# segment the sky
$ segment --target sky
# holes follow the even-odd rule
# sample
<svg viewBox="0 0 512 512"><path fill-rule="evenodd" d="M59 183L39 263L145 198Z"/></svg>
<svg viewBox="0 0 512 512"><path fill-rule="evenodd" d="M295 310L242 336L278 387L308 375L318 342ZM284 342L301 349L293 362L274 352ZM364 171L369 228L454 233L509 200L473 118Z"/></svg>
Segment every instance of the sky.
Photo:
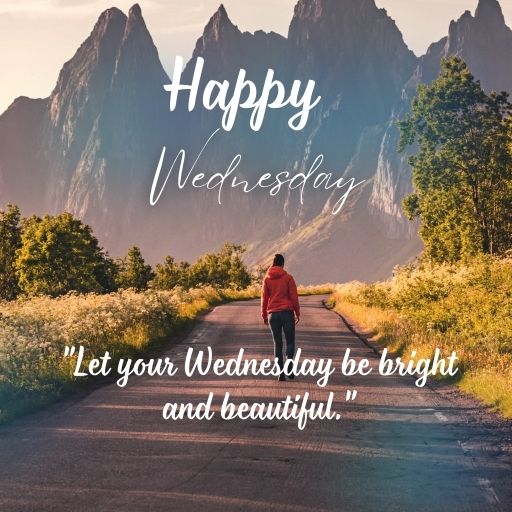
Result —
<svg viewBox="0 0 512 512"><path fill-rule="evenodd" d="M58 74L64 62L70 59L80 44L89 34L100 13L109 7L116 6L126 12L136 0L0 0L0 112L4 111L16 96L48 97L56 82ZM139 0L146 23L159 51L163 66L168 72L172 69L175 55L190 57L195 43L208 20L218 7L221 0ZM425 53L428 45L446 35L450 21L459 17L466 10L474 11L479 0L376 0L377 6L385 8L398 25L408 46L418 55ZM242 31L271 30L286 35L296 0L222 0L231 19ZM512 0L500 0L508 25L512 27Z"/></svg>

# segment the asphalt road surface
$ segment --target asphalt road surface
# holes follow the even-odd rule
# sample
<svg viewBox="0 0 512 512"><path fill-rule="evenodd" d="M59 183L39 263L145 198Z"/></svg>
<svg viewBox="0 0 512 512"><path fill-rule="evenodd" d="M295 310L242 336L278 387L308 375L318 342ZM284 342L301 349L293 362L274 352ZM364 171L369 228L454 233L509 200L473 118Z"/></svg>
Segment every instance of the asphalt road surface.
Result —
<svg viewBox="0 0 512 512"><path fill-rule="evenodd" d="M0 429L0 511L127 511L348 511L512 511L512 472L508 455L501 450L490 427L469 420L472 414L467 405L429 388L417 389L411 377L384 377L375 372L366 377L345 377L336 372L325 389L318 388L312 376L281 383L270 377L185 377L182 371L174 377L139 377L122 389L110 383L82 397L63 401ZM224 420L217 415L210 421L185 420L177 422L162 419L162 406L167 402L200 402L211 392L215 392L217 409L226 390L230 392L234 401L259 402L278 402L288 395L310 393L311 400L324 401L331 390L336 394L334 407L341 417L336 421L310 421L304 431L298 430L295 421ZM183 364L186 348L211 346L216 357L235 357L242 346L248 357L272 357L272 345L269 330L260 322L258 301L225 304L202 318L185 340L166 351L179 364ZM375 366L379 358L333 313L323 308L320 297L302 298L303 320L299 326L297 342L305 357L332 358L338 365L347 346L358 358L369 358ZM358 390L356 400L346 402L346 390Z"/></svg>

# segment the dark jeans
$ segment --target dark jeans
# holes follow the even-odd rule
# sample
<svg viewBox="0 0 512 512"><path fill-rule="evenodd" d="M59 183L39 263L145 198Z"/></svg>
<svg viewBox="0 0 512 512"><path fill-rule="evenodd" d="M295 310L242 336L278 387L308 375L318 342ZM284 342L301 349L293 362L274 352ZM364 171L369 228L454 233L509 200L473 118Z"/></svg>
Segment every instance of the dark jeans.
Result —
<svg viewBox="0 0 512 512"><path fill-rule="evenodd" d="M269 318L269 324L271 329L275 347L274 355L278 360L280 368L284 369L283 348L283 330L286 341L286 354L287 358L293 358L295 351L295 319L293 311L280 311L276 312L270 313Z"/></svg>

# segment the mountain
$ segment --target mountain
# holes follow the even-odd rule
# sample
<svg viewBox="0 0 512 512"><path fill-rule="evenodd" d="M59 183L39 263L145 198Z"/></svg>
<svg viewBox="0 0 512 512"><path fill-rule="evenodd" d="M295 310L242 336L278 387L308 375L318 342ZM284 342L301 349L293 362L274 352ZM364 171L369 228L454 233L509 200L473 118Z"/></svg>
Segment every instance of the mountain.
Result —
<svg viewBox="0 0 512 512"><path fill-rule="evenodd" d="M242 32L231 21L222 3L206 26L202 35L197 42L191 59L185 68L182 79L183 83L191 83L197 58L204 58L204 68L198 96L201 99L206 83L211 80L235 82L241 68L247 72L247 79L252 80L260 89L269 68L276 70L276 78L286 82L287 77L285 65L288 47L286 38L273 32L267 33L260 30L254 33ZM219 134L218 150L216 155L209 154L210 161L219 166L226 165L226 155L240 153L244 155L245 172L259 173L264 167L276 165L281 154L280 137L282 130L283 112L274 111L267 114L266 121L259 132L252 131L249 125L251 111L239 111L236 124L230 132ZM185 146L198 148L221 124L222 111L209 112L203 109L198 98L198 107L190 113L184 101L175 117L180 119L182 126L188 128L186 135L181 141Z"/></svg>
<svg viewBox="0 0 512 512"><path fill-rule="evenodd" d="M299 275L311 281L383 278L398 261L404 261L403 246L392 239L384 239L369 217L367 206L372 178L375 171L378 146L384 130L383 126L391 114L393 106L399 101L404 83L409 79L418 61L407 47L397 26L384 9L378 9L373 0L300 0L296 6L288 36L291 48L292 60L299 78L315 78L322 96L322 104L317 108L315 122L307 135L306 140L293 148L291 155L299 171L306 171L318 154L323 154L325 167L338 176L355 177L358 181L366 179L367 183L344 209L343 213L333 217L320 196L302 206L295 202L290 209L292 231L262 253L266 255L283 247L290 256L289 261ZM419 246L415 240L412 248L406 243L410 254L419 252ZM303 261L314 261L315 265L303 270Z"/></svg>
<svg viewBox="0 0 512 512"><path fill-rule="evenodd" d="M91 224L103 244L115 255L123 254L129 245L138 244L153 263L170 254L180 259L191 259L228 241L247 243L249 264L264 264L273 252L284 251L290 268L302 283L387 277L394 266L415 256L421 249L416 226L402 217L400 201L411 189L411 175L406 156L396 154L396 119L406 112L418 83L428 83L438 75L440 58L454 54L462 56L487 89L512 89L512 68L506 66L512 47L512 37L497 0L481 0L474 16L467 12L450 24L448 36L433 44L424 56L417 58L407 47L394 21L371 0L298 0L286 38L271 32L241 32L222 4L208 22L183 73L182 82L191 82L198 56L206 60L195 110L189 113L185 94L174 112L169 112L169 97L162 87L170 82L137 4L126 15L115 7L102 13L88 38L63 67L49 99L17 98L0 118L0 205L16 201L25 214L70 211ZM149 191L163 146L167 149L164 175L180 149L185 151L185 173L210 135L221 125L220 112L204 110L199 102L208 80L233 82L242 67L259 88L269 67L288 89L295 80L314 80L322 102L312 111L306 129L296 133L286 126L292 111L289 107L268 112L262 129L256 133L249 128L250 111L240 112L233 130L216 134L197 163L197 171L224 172L236 154L242 155L237 174L253 183L265 172L307 172L318 155L323 154L322 172L366 182L352 194L339 215L330 214L340 191L307 190L303 204L296 189L271 198L266 190L248 194L225 188L220 206L216 191L178 189L175 171L156 206L149 206Z"/></svg>
<svg viewBox="0 0 512 512"><path fill-rule="evenodd" d="M0 117L0 204L17 203L31 212L40 211L44 206L41 195L37 192L46 189L46 174L41 167L41 142L43 131L48 112L48 99L32 99L25 97L18 97Z"/></svg>
<svg viewBox="0 0 512 512"><path fill-rule="evenodd" d="M300 134L287 129L288 110L274 112L267 118L262 132L254 133L248 127L248 114L240 117L234 131L219 135L218 145L208 153L208 164L224 170L229 163L229 155L242 153L241 171L248 176L260 176L264 170L287 170L306 173L319 153L325 156L323 168L338 176L348 175L361 179L371 179L376 157L375 148L383 131L381 126L388 118L395 103L399 100L403 85L413 72L418 60L407 47L396 25L383 9L378 9L373 1L343 0L343 6L332 0L301 0L296 7L287 39L272 33L243 33L231 23L223 6L214 14L197 43L193 56L184 74L184 81L191 81L196 57L205 58L205 79L233 80L241 67L247 70L248 77L260 84L268 68L276 69L276 76L289 86L294 79L315 80L323 101L313 112L309 125ZM326 202L333 203L325 192L309 190L302 205L297 193L289 193L280 201L255 192L251 197L242 197L238 194L226 195L226 202L220 210L207 195L200 205L189 206L194 221L190 224L185 220L185 233L195 233L193 239L183 235L181 248L188 254L193 248L215 246L222 237L249 244L248 262L262 265L273 251L287 250L289 263L301 279L311 281L330 279L348 279L354 276L363 278L371 273L385 273L393 266L387 256L401 249L384 240L368 262L366 255L348 267L333 267L332 250L342 260L360 252L366 254L369 248L366 230L353 228L366 222L361 200L356 208L347 206L353 212L348 218L329 214ZM219 117L198 109L191 114L184 107L179 121L187 132L187 140L204 141L220 123ZM304 267L303 262L312 259L319 261L318 267ZM380 239L378 232L370 235L371 240ZM362 194L368 196L368 186ZM197 225L203 229L198 234Z"/></svg>
<svg viewBox="0 0 512 512"><path fill-rule="evenodd" d="M163 105L168 101L161 84L170 81L161 65L156 48L147 29L139 5L133 5L127 16L115 7L102 13L89 36L61 70L55 87L48 99L42 100L17 99L0 118L0 133L9 134L0 140L0 175L4 184L2 200L19 203L25 213L70 211L92 224L103 242L116 252L130 226L138 208L147 202L141 193L150 177L145 171L154 169L156 152L161 147L170 127Z"/></svg>
<svg viewBox="0 0 512 512"><path fill-rule="evenodd" d="M512 31L506 24L500 5L497 0L480 0L474 16L467 10L457 21L451 21L448 36L430 46L426 54L421 60L416 73L417 79L423 82L428 83L435 79L439 71L440 58L456 55L465 59L473 73L481 81L484 88L488 91L512 90L512 66L506 65L510 60L510 49L512 45Z"/></svg>
<svg viewBox="0 0 512 512"><path fill-rule="evenodd" d="M488 92L512 91L512 66L508 65L512 49L512 31L506 24L500 5L497 0L480 0L474 16L467 10L458 20L450 23L448 35L429 47L426 54L420 58L413 75L405 86L401 101L395 106L382 142L369 206L375 221L388 237L405 238L415 237L414 225L405 219L401 211L400 201L411 189L411 170L407 162L406 155L397 155L398 134L394 122L406 112L418 84L431 82L439 75L441 59L453 56L459 56L465 60L474 75Z"/></svg>

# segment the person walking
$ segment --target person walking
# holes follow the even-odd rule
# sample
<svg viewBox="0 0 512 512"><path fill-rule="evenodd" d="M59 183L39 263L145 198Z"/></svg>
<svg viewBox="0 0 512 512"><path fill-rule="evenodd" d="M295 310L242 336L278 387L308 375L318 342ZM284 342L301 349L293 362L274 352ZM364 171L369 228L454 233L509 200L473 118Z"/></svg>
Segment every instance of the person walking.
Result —
<svg viewBox="0 0 512 512"><path fill-rule="evenodd" d="M278 380L285 382L283 350L283 331L286 341L286 355L288 359L294 358L295 350L295 326L300 320L300 306L298 298L297 288L294 278L284 270L285 258L280 254L276 254L272 265L268 270L263 282L261 296L261 315L265 324L270 326L274 343L274 354L281 370ZM287 375L290 380L294 378L293 372L289 371Z"/></svg>

